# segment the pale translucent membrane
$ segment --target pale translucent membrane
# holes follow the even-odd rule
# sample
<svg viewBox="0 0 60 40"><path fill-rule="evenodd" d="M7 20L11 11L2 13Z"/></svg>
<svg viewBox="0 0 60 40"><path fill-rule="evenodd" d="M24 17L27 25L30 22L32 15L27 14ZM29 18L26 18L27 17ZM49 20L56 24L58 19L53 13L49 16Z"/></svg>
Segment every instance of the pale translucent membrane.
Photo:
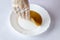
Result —
<svg viewBox="0 0 60 40"><path fill-rule="evenodd" d="M21 17L25 19L30 19L30 9L29 5L28 0L27 1L23 0L13 0L13 6L12 4L14 13L16 13Z"/></svg>

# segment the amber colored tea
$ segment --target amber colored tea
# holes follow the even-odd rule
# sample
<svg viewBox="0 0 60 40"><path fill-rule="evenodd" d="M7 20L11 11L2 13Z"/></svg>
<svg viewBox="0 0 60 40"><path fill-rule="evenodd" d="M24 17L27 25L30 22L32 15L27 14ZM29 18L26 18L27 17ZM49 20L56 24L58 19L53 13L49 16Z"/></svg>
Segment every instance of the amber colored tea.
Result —
<svg viewBox="0 0 60 40"><path fill-rule="evenodd" d="M30 10L30 18L32 22L38 26L40 26L42 23L42 19L41 15L36 12L32 10Z"/></svg>

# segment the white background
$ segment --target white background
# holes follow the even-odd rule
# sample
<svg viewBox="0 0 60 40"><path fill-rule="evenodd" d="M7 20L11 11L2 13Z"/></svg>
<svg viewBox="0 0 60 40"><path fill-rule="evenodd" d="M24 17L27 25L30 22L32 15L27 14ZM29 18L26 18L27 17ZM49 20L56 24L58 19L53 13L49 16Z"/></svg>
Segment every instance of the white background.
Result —
<svg viewBox="0 0 60 40"><path fill-rule="evenodd" d="M11 0L0 0L0 40L60 40L60 0L29 0L30 3L34 3L40 5L46 9L49 13L51 17L51 21L52 19L51 23L50 28L44 33L40 35L33 37L24 37L19 34L13 29L9 23L9 17L11 13L12 5L10 4L12 4Z"/></svg>

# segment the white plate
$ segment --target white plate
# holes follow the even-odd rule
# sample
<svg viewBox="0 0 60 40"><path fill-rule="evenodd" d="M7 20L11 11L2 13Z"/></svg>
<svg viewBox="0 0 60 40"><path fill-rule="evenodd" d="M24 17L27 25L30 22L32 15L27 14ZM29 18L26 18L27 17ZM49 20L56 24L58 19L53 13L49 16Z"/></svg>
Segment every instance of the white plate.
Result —
<svg viewBox="0 0 60 40"><path fill-rule="evenodd" d="M21 20L18 16L16 13L12 13L10 17L10 21L13 28L19 33L24 34L22 35L34 36L42 33L46 31L49 27L51 21L50 17L48 13L45 9L38 5L34 4L30 4L30 10L33 10L39 13L41 16L43 20L43 22L41 26L39 27L35 27L37 26L32 23L28 21L26 23L25 20ZM17 19L19 18L19 20ZM28 22L29 22L29 23L28 24Z"/></svg>

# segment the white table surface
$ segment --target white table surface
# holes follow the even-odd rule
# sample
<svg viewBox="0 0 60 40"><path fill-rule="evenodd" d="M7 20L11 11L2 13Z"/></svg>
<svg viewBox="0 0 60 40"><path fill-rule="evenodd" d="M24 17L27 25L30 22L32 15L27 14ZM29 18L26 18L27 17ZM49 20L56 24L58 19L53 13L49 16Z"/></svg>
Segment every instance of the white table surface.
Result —
<svg viewBox="0 0 60 40"><path fill-rule="evenodd" d="M40 35L33 37L24 37L19 34L13 29L9 23L9 17L11 13L10 13L12 8L11 5L11 3L12 5L11 0L0 0L0 40L60 40L60 0L28 0L31 2L29 3L34 3L40 5L46 9L49 13L51 17L51 24L49 29L44 33Z"/></svg>

